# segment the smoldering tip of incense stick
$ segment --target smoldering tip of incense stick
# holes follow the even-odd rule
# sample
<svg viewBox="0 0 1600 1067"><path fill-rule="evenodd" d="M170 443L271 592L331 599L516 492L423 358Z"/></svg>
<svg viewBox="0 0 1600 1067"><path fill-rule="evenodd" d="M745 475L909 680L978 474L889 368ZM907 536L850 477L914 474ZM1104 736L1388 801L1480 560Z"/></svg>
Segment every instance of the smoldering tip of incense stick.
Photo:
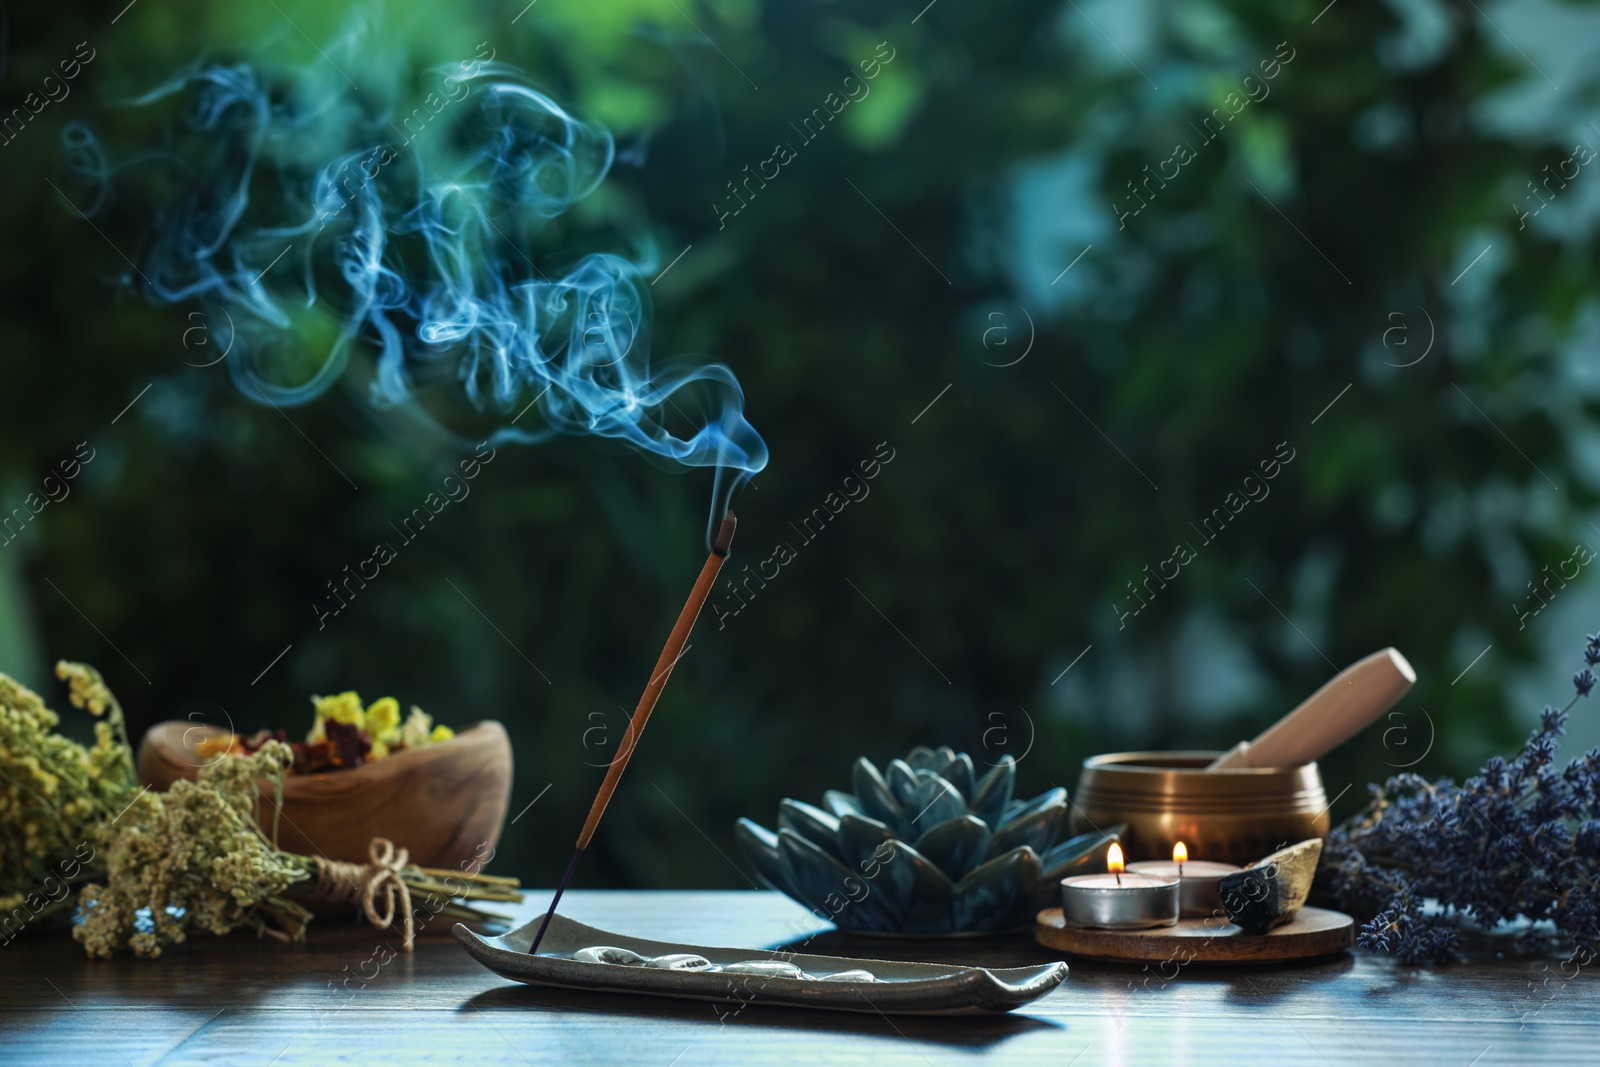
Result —
<svg viewBox="0 0 1600 1067"><path fill-rule="evenodd" d="M717 556L726 556L737 526L736 515L730 510L725 516L719 528L712 550Z"/></svg>

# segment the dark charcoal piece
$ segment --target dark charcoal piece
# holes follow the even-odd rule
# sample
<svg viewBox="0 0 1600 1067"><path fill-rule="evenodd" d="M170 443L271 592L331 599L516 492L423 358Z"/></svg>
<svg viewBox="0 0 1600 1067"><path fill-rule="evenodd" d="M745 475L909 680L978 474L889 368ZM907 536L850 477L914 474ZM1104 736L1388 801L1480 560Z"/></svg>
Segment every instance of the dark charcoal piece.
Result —
<svg viewBox="0 0 1600 1067"><path fill-rule="evenodd" d="M1276 863L1264 866L1248 868L1223 877L1218 885L1224 909L1231 922L1249 934L1265 934L1276 924L1282 913L1282 900Z"/></svg>
<svg viewBox="0 0 1600 1067"><path fill-rule="evenodd" d="M1230 920L1248 933L1265 934L1275 925L1292 920L1306 902L1321 853L1321 839L1310 839L1280 850L1236 873L1225 876L1218 884L1224 908Z"/></svg>

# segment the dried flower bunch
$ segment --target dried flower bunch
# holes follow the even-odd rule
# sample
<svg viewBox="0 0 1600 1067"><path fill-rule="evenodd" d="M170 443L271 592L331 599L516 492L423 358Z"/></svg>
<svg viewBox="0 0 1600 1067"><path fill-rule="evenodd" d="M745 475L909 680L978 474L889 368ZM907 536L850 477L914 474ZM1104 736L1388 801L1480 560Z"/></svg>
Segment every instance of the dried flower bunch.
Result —
<svg viewBox="0 0 1600 1067"><path fill-rule="evenodd" d="M387 757L393 752L425 746L450 739L455 734L448 726L434 725L430 716L414 705L402 724L398 702L392 697L381 698L365 708L357 692L349 691L331 697L313 696L314 721L305 741L290 741L285 730L262 731L248 738L228 734L205 739L196 749L201 758L222 755L247 755L259 751L268 740L287 744L293 755L291 773L303 774L350 768Z"/></svg>
<svg viewBox="0 0 1600 1067"><path fill-rule="evenodd" d="M102 869L97 855L105 842L104 830L129 804L138 786L121 707L92 666L62 661L55 666L57 675L68 683L70 703L97 716L95 744L88 748L54 731L61 720L34 691L0 673L0 914L8 920L8 933L37 920L57 916L73 907L69 887Z"/></svg>
<svg viewBox="0 0 1600 1067"><path fill-rule="evenodd" d="M293 895L361 902L369 919L403 922L409 942L416 915L443 915L472 922L498 918L471 906L470 901L518 901L517 880L476 873L476 860L457 872L409 865L403 850L375 846L369 864L338 863L283 851L255 824L254 811L260 785L279 788L296 755L288 745L268 739L254 751L201 769L198 781L179 780L165 795L140 790L121 708L97 670L64 660L55 667L74 705L98 717L95 745L86 747L55 732L60 720L38 694L0 673L0 924L7 939L36 921L60 917L77 905L83 917L72 933L92 956L109 956L123 947L148 957L198 931L219 935L243 927L283 940L302 940L312 913ZM380 701L365 710L350 692L318 702L317 733L339 725L373 734L371 744L398 747L429 743L450 735L418 711L401 727L396 701ZM374 907L374 895L387 896L385 908ZM76 902L69 889L81 885Z"/></svg>
<svg viewBox="0 0 1600 1067"><path fill-rule="evenodd" d="M307 874L272 847L256 827L252 815L257 779L279 780L290 758L286 747L271 741L259 753L203 768L201 782L177 781L166 795L146 792L119 822L119 831L109 852L106 884L88 883L80 892L83 920L72 932L92 956L108 957L124 946L143 956L158 956L164 944L183 942L191 928L219 935L244 924L265 930L269 918L299 937L310 913L281 895Z"/></svg>
<svg viewBox="0 0 1600 1067"><path fill-rule="evenodd" d="M1359 944L1409 963L1442 962L1454 956L1464 924L1488 928L1518 922L1518 947L1533 949L1564 943L1585 960L1600 952L1600 797L1600 749L1593 749L1559 769L1552 762L1570 708L1597 684L1591 668L1600 664L1600 633L1587 638L1584 668L1573 677L1576 694L1564 709L1544 708L1539 726L1515 759L1491 758L1480 773L1458 786L1447 778L1431 783L1412 773L1396 776L1372 790L1372 803L1328 837L1319 878L1343 907L1368 920L1360 931Z"/></svg>
<svg viewBox="0 0 1600 1067"><path fill-rule="evenodd" d="M365 882L395 881L409 935L413 894L422 899L416 910L480 923L497 917L459 901L519 901L516 879L419 867L405 862L403 853L387 867L338 864L281 850L262 831L252 816L260 782L280 788L294 757L288 745L269 739L254 753L218 761L202 769L195 781L179 780L164 794L144 793L120 821L109 851L106 883L86 885L79 894L83 920L72 932L91 957L108 957L124 947L141 956L157 957L166 945L183 942L192 930L219 935L244 927L281 940L303 940L312 914L290 894L358 900ZM387 918L395 918L392 895Z"/></svg>

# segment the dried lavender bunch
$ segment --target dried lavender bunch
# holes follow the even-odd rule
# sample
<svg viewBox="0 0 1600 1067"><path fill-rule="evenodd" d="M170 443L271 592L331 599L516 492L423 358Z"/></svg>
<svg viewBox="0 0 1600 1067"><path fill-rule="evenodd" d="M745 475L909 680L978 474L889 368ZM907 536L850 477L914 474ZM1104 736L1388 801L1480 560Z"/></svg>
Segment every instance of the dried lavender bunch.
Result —
<svg viewBox="0 0 1600 1067"><path fill-rule="evenodd" d="M1443 962L1456 956L1460 934L1467 923L1488 929L1523 919L1517 947L1535 951L1563 942L1585 958L1595 958L1600 942L1600 749L1593 749L1558 770L1552 763L1570 708L1594 688L1597 678L1590 668L1600 664L1600 633L1587 637L1584 668L1572 677L1576 693L1565 708L1545 707L1538 727L1514 760L1492 757L1478 774L1459 786L1447 778L1430 783L1415 774L1402 774L1373 787L1370 806L1329 834L1318 878L1343 908L1367 920L1357 936L1359 945L1413 964Z"/></svg>

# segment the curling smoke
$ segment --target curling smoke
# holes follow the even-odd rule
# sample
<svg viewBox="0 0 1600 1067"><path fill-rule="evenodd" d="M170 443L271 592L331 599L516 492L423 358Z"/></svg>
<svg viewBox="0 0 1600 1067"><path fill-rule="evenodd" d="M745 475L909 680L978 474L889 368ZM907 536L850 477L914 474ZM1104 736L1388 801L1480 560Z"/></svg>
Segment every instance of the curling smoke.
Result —
<svg viewBox="0 0 1600 1067"><path fill-rule="evenodd" d="M199 300L213 321L233 323L232 380L247 398L280 406L306 403L339 381L358 347L376 352L370 397L379 406L406 404L445 390L500 421L494 439L538 443L558 434L605 436L683 466L718 468L713 524L736 483L765 468L767 448L743 414L743 393L731 370L719 364L651 369L649 358L650 309L644 272L657 266L602 251L583 255L560 270L532 260L534 240L553 223L572 241L562 216L601 185L616 155L609 131L576 118L503 64L475 60L435 70L438 84L409 112L372 113L361 96L318 85L274 85L249 65L195 65L131 103L140 107L181 107L181 115L161 125L160 147L113 166L93 131L79 123L63 131L65 160L93 213L136 183L158 203L133 285L157 305Z"/></svg>

